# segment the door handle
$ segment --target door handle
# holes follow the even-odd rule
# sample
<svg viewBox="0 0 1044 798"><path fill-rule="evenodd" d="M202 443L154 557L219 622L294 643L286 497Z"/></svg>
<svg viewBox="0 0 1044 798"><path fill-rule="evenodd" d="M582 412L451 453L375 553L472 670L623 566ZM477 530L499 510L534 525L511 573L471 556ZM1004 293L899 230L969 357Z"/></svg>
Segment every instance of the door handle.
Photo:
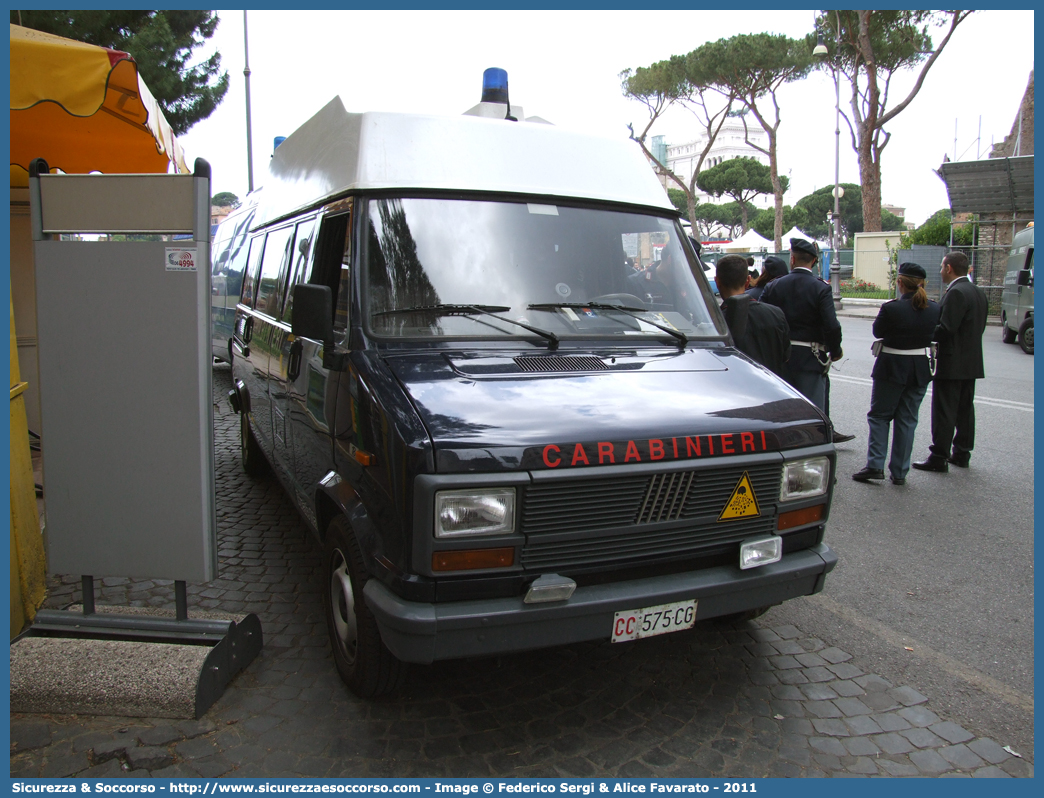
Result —
<svg viewBox="0 0 1044 798"><path fill-rule="evenodd" d="M303 349L303 345L300 339L295 339L292 343L290 349L288 363L288 378L290 382L295 382L300 373L301 364Z"/></svg>

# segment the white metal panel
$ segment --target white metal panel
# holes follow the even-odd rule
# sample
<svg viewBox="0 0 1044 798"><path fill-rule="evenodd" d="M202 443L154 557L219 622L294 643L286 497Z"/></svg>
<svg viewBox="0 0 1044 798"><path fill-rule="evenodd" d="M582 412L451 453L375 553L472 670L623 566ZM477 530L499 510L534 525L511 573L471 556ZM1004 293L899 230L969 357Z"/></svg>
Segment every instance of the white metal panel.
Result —
<svg viewBox="0 0 1044 798"><path fill-rule="evenodd" d="M371 112L353 115L345 110L338 96L280 144L271 159L258 225L348 190L405 189L502 192L625 203L671 211L675 209L636 144L624 139L616 140L574 133L546 124L489 119L470 116L430 116Z"/></svg>
<svg viewBox="0 0 1044 798"><path fill-rule="evenodd" d="M43 234L108 232L133 233L190 233L194 231L195 179L192 175L133 174L129 175L62 175L59 181L44 175L40 181Z"/></svg>
<svg viewBox="0 0 1044 798"><path fill-rule="evenodd" d="M34 248L48 562L50 573L208 581L216 576L212 375L210 351L209 168L197 161L197 176L163 176L143 182L136 176L44 176L30 178ZM44 240L50 202L60 206L61 227L106 232L125 231L124 219L136 218L145 229L186 229L193 240L96 242ZM76 207L67 201L77 195L113 203L110 208ZM194 249L194 262L168 257L168 250Z"/></svg>
<svg viewBox="0 0 1044 798"><path fill-rule="evenodd" d="M208 272L168 272L163 265L166 242L88 242L42 241L36 243L36 266L44 478L48 541L48 565L50 573L108 575L206 581L214 577L211 422L212 406L210 379L200 372L201 359L209 365L209 336L203 337L206 351L200 351L198 285Z"/></svg>

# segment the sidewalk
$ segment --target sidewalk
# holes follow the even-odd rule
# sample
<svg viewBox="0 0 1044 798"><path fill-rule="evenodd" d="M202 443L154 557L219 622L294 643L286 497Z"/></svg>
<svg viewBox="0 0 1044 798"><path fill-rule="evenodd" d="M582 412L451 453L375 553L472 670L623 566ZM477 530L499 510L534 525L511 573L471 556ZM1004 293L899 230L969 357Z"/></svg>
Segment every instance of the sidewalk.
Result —
<svg viewBox="0 0 1044 798"><path fill-rule="evenodd" d="M842 298L842 309L837 310L837 317L867 318L871 320L876 319L880 308L887 300ZM987 326L1000 326L1000 316L989 316L987 320Z"/></svg>
<svg viewBox="0 0 1044 798"><path fill-rule="evenodd" d="M842 306L837 312L838 316L863 318L872 319L876 319L881 305L889 300L862 299L842 298Z"/></svg>

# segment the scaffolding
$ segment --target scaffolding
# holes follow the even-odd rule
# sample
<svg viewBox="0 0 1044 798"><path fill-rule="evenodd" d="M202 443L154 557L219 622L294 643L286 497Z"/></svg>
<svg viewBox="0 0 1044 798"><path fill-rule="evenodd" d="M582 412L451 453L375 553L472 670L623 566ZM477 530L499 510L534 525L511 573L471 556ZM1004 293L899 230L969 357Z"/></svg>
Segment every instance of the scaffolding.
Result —
<svg viewBox="0 0 1044 798"><path fill-rule="evenodd" d="M987 293L990 315L999 315L1010 246L1016 232L1026 227L1034 215L1033 180L1033 155L964 162L946 162L940 167L939 172L947 187L952 215L949 248L965 252L971 261L975 283ZM965 224L973 225L972 246L954 245L954 227ZM970 218L957 218L964 214L970 214Z"/></svg>

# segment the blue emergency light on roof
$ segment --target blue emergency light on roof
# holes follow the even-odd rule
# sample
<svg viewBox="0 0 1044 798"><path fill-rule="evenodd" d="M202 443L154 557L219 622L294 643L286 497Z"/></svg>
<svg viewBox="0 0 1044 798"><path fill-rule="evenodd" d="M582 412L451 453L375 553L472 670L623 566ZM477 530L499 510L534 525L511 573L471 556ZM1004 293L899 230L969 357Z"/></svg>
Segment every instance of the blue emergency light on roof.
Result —
<svg viewBox="0 0 1044 798"><path fill-rule="evenodd" d="M483 85L481 102L508 104L508 83L507 72L500 68L487 68L483 74Z"/></svg>
<svg viewBox="0 0 1044 798"><path fill-rule="evenodd" d="M273 150L277 148L283 143L287 137L285 136L275 136L274 139Z"/></svg>

